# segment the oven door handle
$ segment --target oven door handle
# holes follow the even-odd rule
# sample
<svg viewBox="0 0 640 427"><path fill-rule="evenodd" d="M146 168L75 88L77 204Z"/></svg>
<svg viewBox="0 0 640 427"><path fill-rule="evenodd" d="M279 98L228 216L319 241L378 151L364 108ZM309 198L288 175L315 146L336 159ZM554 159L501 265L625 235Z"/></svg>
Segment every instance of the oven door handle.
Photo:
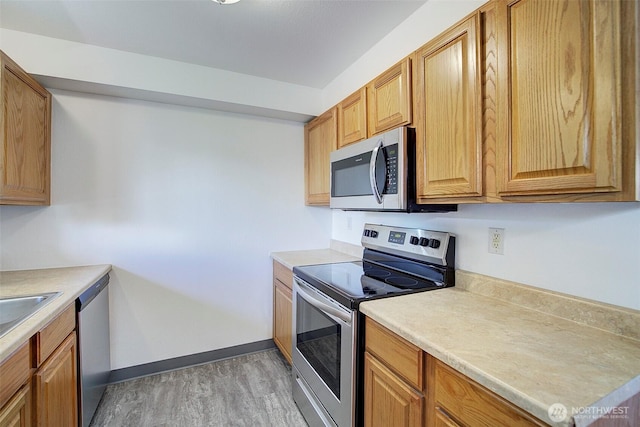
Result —
<svg viewBox="0 0 640 427"><path fill-rule="evenodd" d="M335 321L342 324L351 325L351 316L343 311L322 301L319 300L306 289L307 286L299 282L300 281L295 277L296 292L308 303L321 311Z"/></svg>

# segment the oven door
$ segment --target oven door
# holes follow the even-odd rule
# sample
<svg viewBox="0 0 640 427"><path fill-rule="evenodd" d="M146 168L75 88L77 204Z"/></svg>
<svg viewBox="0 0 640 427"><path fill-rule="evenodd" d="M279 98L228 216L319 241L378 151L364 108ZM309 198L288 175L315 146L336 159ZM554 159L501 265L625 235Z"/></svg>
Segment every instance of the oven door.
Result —
<svg viewBox="0 0 640 427"><path fill-rule="evenodd" d="M355 312L341 305L298 277L294 275L293 310L293 390L294 398L310 426L352 426L354 417L353 405L354 393L355 356L354 351Z"/></svg>

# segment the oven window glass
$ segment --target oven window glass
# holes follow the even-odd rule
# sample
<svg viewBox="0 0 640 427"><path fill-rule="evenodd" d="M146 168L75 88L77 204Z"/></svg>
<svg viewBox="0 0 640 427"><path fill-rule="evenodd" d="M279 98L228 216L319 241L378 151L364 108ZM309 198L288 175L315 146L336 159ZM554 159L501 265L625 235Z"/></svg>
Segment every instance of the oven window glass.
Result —
<svg viewBox="0 0 640 427"><path fill-rule="evenodd" d="M301 297L297 296L296 318L297 348L337 398L340 399L340 370L341 326L321 311L308 303Z"/></svg>

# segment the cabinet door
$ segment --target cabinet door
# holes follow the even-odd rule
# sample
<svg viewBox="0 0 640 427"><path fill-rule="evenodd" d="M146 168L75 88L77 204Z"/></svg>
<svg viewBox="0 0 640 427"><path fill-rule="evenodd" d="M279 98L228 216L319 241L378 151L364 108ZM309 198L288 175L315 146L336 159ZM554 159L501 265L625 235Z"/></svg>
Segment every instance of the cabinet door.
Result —
<svg viewBox="0 0 640 427"><path fill-rule="evenodd" d="M31 389L28 383L14 395L14 396L0 411L0 427L31 427Z"/></svg>
<svg viewBox="0 0 640 427"><path fill-rule="evenodd" d="M337 139L336 110L333 108L310 122L305 127L305 201L307 205L329 205L330 179L330 152L337 149Z"/></svg>
<svg viewBox="0 0 640 427"><path fill-rule="evenodd" d="M482 196L482 131L481 50L479 14L475 14L426 45L416 53L416 128L417 146L416 155L417 199L422 202L428 202L429 198L442 197Z"/></svg>
<svg viewBox="0 0 640 427"><path fill-rule="evenodd" d="M361 140L367 138L367 111L366 88L365 86L358 91L349 96L338 105L338 148Z"/></svg>
<svg viewBox="0 0 640 427"><path fill-rule="evenodd" d="M48 205L50 200L50 136L51 94L47 91L1 51L0 51L2 108L0 114L1 145L0 150L0 204L43 205Z"/></svg>
<svg viewBox="0 0 640 427"><path fill-rule="evenodd" d="M291 363L292 343L292 291L278 280L274 280L274 313L273 336L273 340L287 360Z"/></svg>
<svg viewBox="0 0 640 427"><path fill-rule="evenodd" d="M74 332L69 335L52 355L40 368L35 375L36 417L37 426L78 426L77 392L76 336Z"/></svg>
<svg viewBox="0 0 640 427"><path fill-rule="evenodd" d="M364 423L365 427L392 427L396 426L409 427L421 427L423 414L423 396L396 376L374 357L369 352L365 353L364 380Z"/></svg>
<svg viewBox="0 0 640 427"><path fill-rule="evenodd" d="M411 99L411 65L410 58L406 58L382 74L371 82L367 87L367 104L369 121L368 130L370 136L395 127L411 123L412 118Z"/></svg>
<svg viewBox="0 0 640 427"><path fill-rule="evenodd" d="M501 196L519 195L614 192L621 190L621 98L620 2L607 0L569 1L501 0L497 3L498 83L498 191Z"/></svg>

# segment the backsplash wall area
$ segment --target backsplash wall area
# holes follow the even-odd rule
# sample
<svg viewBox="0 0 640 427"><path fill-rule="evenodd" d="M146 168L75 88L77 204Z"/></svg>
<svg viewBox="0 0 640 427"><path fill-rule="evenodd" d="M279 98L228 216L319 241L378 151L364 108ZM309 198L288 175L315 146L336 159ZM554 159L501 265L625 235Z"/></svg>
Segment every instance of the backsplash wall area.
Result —
<svg viewBox="0 0 640 427"><path fill-rule="evenodd" d="M272 312L271 251L327 247L331 230L330 210L304 207L303 178L303 124L209 110L56 90L53 94L52 161L52 204L48 207L0 206L0 268L7 270L95 264L113 264L110 284L112 369L115 369L257 341L271 339Z"/></svg>
<svg viewBox="0 0 640 427"><path fill-rule="evenodd" d="M412 214L333 211L332 238L359 245L364 222L378 223L451 232L457 235L456 268L560 292L640 310L640 203L576 203L572 204L513 204L491 205L460 205L458 212L443 214ZM505 228L504 255L488 254L488 227Z"/></svg>

